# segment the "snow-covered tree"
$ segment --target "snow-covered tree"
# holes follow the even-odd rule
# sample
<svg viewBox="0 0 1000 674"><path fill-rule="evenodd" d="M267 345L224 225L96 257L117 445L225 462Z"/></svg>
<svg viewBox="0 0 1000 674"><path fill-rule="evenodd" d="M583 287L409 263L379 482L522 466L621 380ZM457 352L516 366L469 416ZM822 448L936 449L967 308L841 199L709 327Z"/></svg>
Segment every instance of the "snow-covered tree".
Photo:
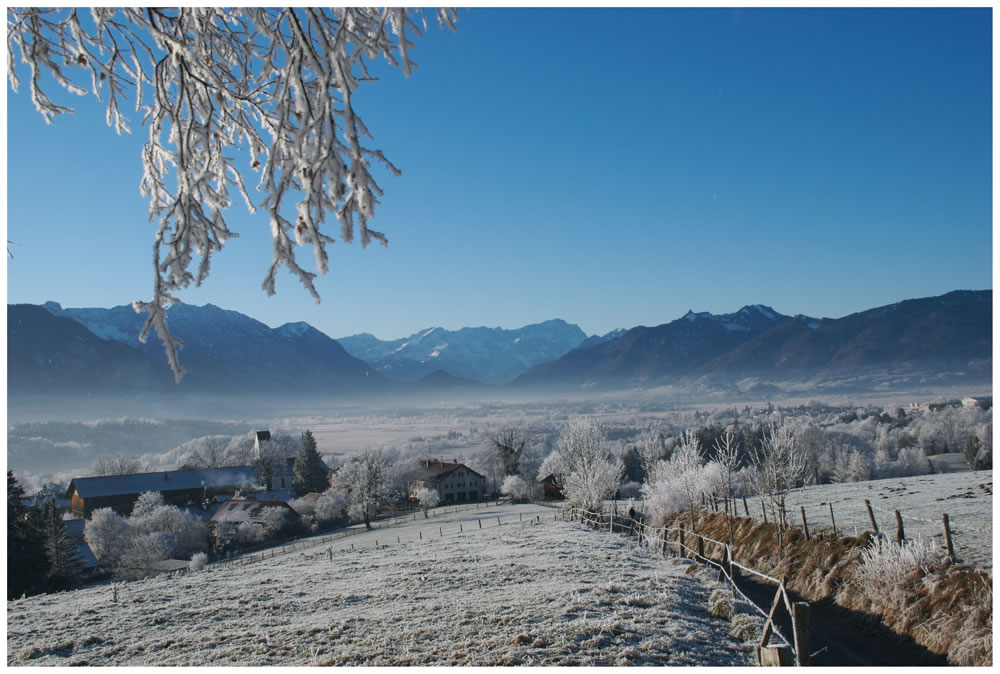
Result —
<svg viewBox="0 0 1000 674"><path fill-rule="evenodd" d="M94 554L99 558L120 552L129 535L129 524L127 520L110 508L101 508L94 511L85 524L84 533L84 538Z"/></svg>
<svg viewBox="0 0 1000 674"><path fill-rule="evenodd" d="M614 494L624 473L624 466L620 455L612 450L606 440L604 431L598 423L589 417L581 417L571 420L559 435L557 446L558 458L546 461L542 466L549 465L558 477L568 503L593 511L600 510L603 500Z"/></svg>
<svg viewBox="0 0 1000 674"><path fill-rule="evenodd" d="M529 487L526 481L519 475L509 475L505 477L500 490L502 494L514 499L521 499L526 498L529 494Z"/></svg>
<svg viewBox="0 0 1000 674"><path fill-rule="evenodd" d="M683 511L689 512L692 519L695 506L703 492L704 478L700 443L696 434L689 430L680 435L668 461L660 460L654 467L655 480L644 487L643 494L649 508L656 518L661 521L671 514Z"/></svg>
<svg viewBox="0 0 1000 674"><path fill-rule="evenodd" d="M90 469L91 476L107 476L128 475L146 472L148 467L142 460L135 456L121 455L114 456L101 456L96 459Z"/></svg>
<svg viewBox="0 0 1000 674"><path fill-rule="evenodd" d="M388 481L390 466L388 459L383 449L364 449L362 454L342 466L334 475L334 485L347 491L356 516L364 522L367 528L371 529L371 520L378 508L386 499L389 485Z"/></svg>
<svg viewBox="0 0 1000 674"><path fill-rule="evenodd" d="M793 428L788 423L772 423L765 431L761 443L752 449L750 456L753 466L753 482L755 488L772 510L774 521L779 525L779 538L787 527L786 510L787 493L792 489L803 485L808 478L806 455L797 444Z"/></svg>
<svg viewBox="0 0 1000 674"><path fill-rule="evenodd" d="M328 470L317 450L316 442L310 430L303 431L301 448L294 462L293 491L298 497L311 492L324 492L329 486Z"/></svg>
<svg viewBox="0 0 1000 674"><path fill-rule="evenodd" d="M428 510L440 503L440 495L438 490L425 487L423 487L417 491L416 496L426 518L428 517Z"/></svg>
<svg viewBox="0 0 1000 674"><path fill-rule="evenodd" d="M666 439L662 431L649 429L642 434L637 444L641 464L645 473L645 483L650 484L656 481L657 477L656 472L659 462L667 457Z"/></svg>
<svg viewBox="0 0 1000 674"><path fill-rule="evenodd" d="M486 438L489 451L499 465L500 471L502 476L519 475L521 468L520 464L522 456L534 436L534 431L526 420L506 419L495 427L486 431Z"/></svg>
<svg viewBox="0 0 1000 674"><path fill-rule="evenodd" d="M190 513L186 512L175 506L161 504L134 509L128 520L131 535L136 536L149 533L162 533L167 535L172 544L171 554L178 557L186 556L192 552L203 549L207 546L208 538L207 525Z"/></svg>
<svg viewBox="0 0 1000 674"><path fill-rule="evenodd" d="M727 517L731 518L736 514L733 505L733 483L734 477L740 467L741 459L739 448L735 435L732 431L727 429L723 436L717 439L713 448L713 455L722 472L721 494L724 500Z"/></svg>
<svg viewBox="0 0 1000 674"><path fill-rule="evenodd" d="M349 502L348 494L342 489L335 487L329 487L316 502L314 513L318 521L325 522L332 522L344 518Z"/></svg>
<svg viewBox="0 0 1000 674"><path fill-rule="evenodd" d="M134 504L130 514L130 518L140 519L146 517L155 510L165 505L165 501L161 492L150 491L141 493Z"/></svg>
<svg viewBox="0 0 1000 674"><path fill-rule="evenodd" d="M216 468L231 465L240 465L239 463L231 464L226 462L226 449L230 441L229 437L222 435L205 436L190 441L190 450L182 464L188 464L203 468Z"/></svg>
<svg viewBox="0 0 1000 674"><path fill-rule="evenodd" d="M313 279L328 270L327 244L333 241L323 224L329 214L339 220L341 239L351 243L358 228L363 247L373 240L386 244L386 236L367 227L382 191L371 172L374 161L400 174L381 152L364 144L370 133L355 110L360 83L374 79L368 71L369 62L380 56L409 75L414 65L409 52L427 22L419 10L355 8L250 8L190 7L173 9L121 8L8 8L8 78L14 92L21 86L14 54L29 68L28 89L36 107L47 123L72 109L54 102L44 89L43 71L73 94L92 93L106 105L106 120L120 134L131 130L121 106L131 93L149 135L141 154L143 170L140 192L150 201L149 217L158 222L153 251L154 291L150 302L134 301L134 309L149 314L140 341L156 329L178 382L184 373L176 353L183 343L168 332L167 307L178 302L176 293L192 284L200 285L208 275L212 257L233 236L224 214L237 192L251 212L257 210L243 181L248 171L236 162L249 154L249 172L256 172L273 239L273 260L262 287L273 295L277 271L285 265L319 302ZM300 267L296 246L313 246L316 272ZM457 15L453 10L438 10L438 22L453 29ZM292 213L285 204L299 194Z"/></svg>
<svg viewBox="0 0 1000 674"><path fill-rule="evenodd" d="M264 508L261 514L262 523L264 535L271 538L276 538L286 531L290 525L288 510L282 507L273 506Z"/></svg>
<svg viewBox="0 0 1000 674"><path fill-rule="evenodd" d="M253 522L241 522L237 528L236 533L236 541L243 545L247 545L257 543L262 541L264 537L264 530L261 525Z"/></svg>
<svg viewBox="0 0 1000 674"><path fill-rule="evenodd" d="M169 534L162 532L152 532L131 536L122 551L116 565L116 575L129 579L137 579L146 577L153 573L155 563L170 558L174 548L173 540Z"/></svg>
<svg viewBox="0 0 1000 674"><path fill-rule="evenodd" d="M928 457L923 447L910 447L899 450L896 465L896 471L898 476L902 477L919 475L927 473Z"/></svg>

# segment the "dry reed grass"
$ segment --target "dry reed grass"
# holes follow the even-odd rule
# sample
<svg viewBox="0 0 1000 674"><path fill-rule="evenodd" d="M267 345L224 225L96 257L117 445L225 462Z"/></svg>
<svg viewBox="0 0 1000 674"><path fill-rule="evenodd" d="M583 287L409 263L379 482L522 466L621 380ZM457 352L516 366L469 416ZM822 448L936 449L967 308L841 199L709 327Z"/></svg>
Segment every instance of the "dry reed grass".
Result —
<svg viewBox="0 0 1000 674"><path fill-rule="evenodd" d="M885 626L899 634L907 635L933 652L946 655L950 663L962 666L992 666L992 575L967 565L954 564L926 545L900 550L894 542L887 543L867 532L855 537L834 537L829 534L814 536L808 541L798 529L786 532L784 546L780 546L775 525L764 525L747 518L736 518L733 523L734 534L733 555L735 560L777 578L787 578L789 588L812 602L832 598L842 607L876 615ZM728 539L729 528L724 514L702 512L695 518L695 529L699 534L721 541ZM690 532L690 517L686 513L667 521L672 524L681 524ZM719 546L706 546L706 555L720 560Z"/></svg>

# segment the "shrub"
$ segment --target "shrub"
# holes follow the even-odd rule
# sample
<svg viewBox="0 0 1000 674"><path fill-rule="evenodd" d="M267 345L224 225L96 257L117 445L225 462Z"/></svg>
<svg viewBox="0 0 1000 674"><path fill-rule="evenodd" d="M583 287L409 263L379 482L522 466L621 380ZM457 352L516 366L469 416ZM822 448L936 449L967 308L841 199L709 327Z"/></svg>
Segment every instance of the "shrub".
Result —
<svg viewBox="0 0 1000 674"><path fill-rule="evenodd" d="M521 477L517 475L508 475L504 480L501 489L501 493L515 499L521 499L526 497L528 493L528 486L525 480Z"/></svg>
<svg viewBox="0 0 1000 674"><path fill-rule="evenodd" d="M757 643L760 638L760 631L754 618L747 614L735 614L732 619L730 633L731 637L745 643Z"/></svg>
<svg viewBox="0 0 1000 674"><path fill-rule="evenodd" d="M264 537L264 532L263 527L258 524L251 522L244 522L239 524L236 531L236 540L241 544L246 545L261 542Z"/></svg>
<svg viewBox="0 0 1000 674"><path fill-rule="evenodd" d="M944 562L945 552L931 542L919 538L906 541L901 545L883 537L873 538L872 545L861 553L861 559L853 573L853 579L859 586L877 591L881 588L892 585L904 579L914 571L920 569L925 573L932 567Z"/></svg>
<svg viewBox="0 0 1000 674"><path fill-rule="evenodd" d="M198 552L193 555L188 568L192 571L198 571L202 570L207 566L208 558L206 553L202 552Z"/></svg>
<svg viewBox="0 0 1000 674"><path fill-rule="evenodd" d="M734 609L730 594L723 590L714 590L709 599L709 612L711 616L727 620L732 620L734 613Z"/></svg>

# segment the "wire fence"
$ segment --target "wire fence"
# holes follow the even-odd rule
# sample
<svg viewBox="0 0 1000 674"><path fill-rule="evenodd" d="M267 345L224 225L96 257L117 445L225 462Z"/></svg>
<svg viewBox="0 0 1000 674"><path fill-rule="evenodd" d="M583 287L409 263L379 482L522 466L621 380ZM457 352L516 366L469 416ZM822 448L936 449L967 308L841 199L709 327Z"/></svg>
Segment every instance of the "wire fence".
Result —
<svg viewBox="0 0 1000 674"><path fill-rule="evenodd" d="M663 556L670 554L691 558L718 569L720 581L725 580L731 589L733 597L764 618L765 624L756 650L759 664L808 665L811 659L808 626L810 605L806 602L793 602L788 594L786 578L777 578L733 559L732 550L729 544L685 529L681 526L652 527L642 520L612 512L605 513L572 508L563 513L572 521L578 521L599 531L616 532L637 537L637 547L644 547ZM770 609L763 608L750 598L740 586L740 572L777 586ZM790 619L792 638L788 639L777 625L778 611L783 605ZM783 643L771 645L772 637L776 637Z"/></svg>
<svg viewBox="0 0 1000 674"><path fill-rule="evenodd" d="M403 514L391 514L372 520L370 529L362 525L353 525L333 533L308 536L284 540L232 551L212 562L212 566L228 567L245 565L320 546L364 534L398 527L425 519L430 520L459 512L486 511L492 507L498 507L503 501L492 502L491 501L454 506L450 505L428 509L426 519L423 511L413 511ZM451 531L455 526L449 525L448 532L444 532L444 526L439 527L439 537L464 531L464 525L459 522L457 532ZM391 537L375 540L374 547L384 547L393 541ZM486 520L487 526L491 526L493 517L480 518L478 528L483 528L482 522ZM504 520L502 516L496 518L498 526ZM401 543L403 538L396 536L396 542ZM420 532L417 540L425 539ZM523 522L523 514L517 519Z"/></svg>

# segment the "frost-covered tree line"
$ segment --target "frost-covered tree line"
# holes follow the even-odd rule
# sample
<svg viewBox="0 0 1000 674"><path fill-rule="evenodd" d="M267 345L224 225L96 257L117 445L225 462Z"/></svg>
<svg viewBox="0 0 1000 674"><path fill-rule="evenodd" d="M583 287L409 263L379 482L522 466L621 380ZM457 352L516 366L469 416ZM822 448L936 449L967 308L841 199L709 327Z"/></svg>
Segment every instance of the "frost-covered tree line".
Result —
<svg viewBox="0 0 1000 674"><path fill-rule="evenodd" d="M978 405L934 405L921 408L836 408L813 404L796 408L735 408L678 414L669 419L621 421L602 425L587 417L572 418L555 432L553 448L541 464L535 480L556 474L569 504L595 508L612 495L644 498L647 510L660 519L674 513L691 512L705 503L714 502L734 515L736 498L751 494L761 496L769 514L782 529L786 524L785 498L790 490L811 484L858 481L920 474L948 469L955 464L940 455L947 453L960 455L973 470L992 467L992 410Z"/></svg>
<svg viewBox="0 0 1000 674"><path fill-rule="evenodd" d="M97 558L113 558L116 575L125 578L140 578L151 574L156 563L169 558L189 558L193 554L208 549L208 526L191 513L173 505L167 505L159 492L142 493L127 518L108 508L95 510L85 525L84 538Z"/></svg>
<svg viewBox="0 0 1000 674"><path fill-rule="evenodd" d="M75 95L92 94L106 106L106 122L119 134L130 133L132 124L123 108L130 98L148 136L140 154L143 171L139 192L149 199L149 220L157 222L153 250L154 290L150 302L134 301L134 309L149 314L140 341L153 329L163 341L168 361L178 381L184 374L177 352L184 344L169 333L166 309L179 302L176 292L208 278L212 256L237 234L229 229L225 214L237 194L252 214L259 207L267 211L273 240L273 260L261 287L273 295L278 269L286 266L319 302L314 278L328 271L328 216L339 221L341 240L351 242L358 230L363 247L373 240L388 244L385 235L367 227L382 191L375 179L374 164L398 176L400 172L380 151L367 145L371 134L356 110L361 84L378 79L368 69L379 58L409 75L416 64L411 58L412 38L426 30L425 12L400 8L90 8L7 8L8 80L16 93L24 73L15 57L27 68L27 87L35 107L48 124L73 109L54 101L46 87L53 81ZM304 269L296 255L297 246L312 246L315 271ZM436 12L439 23L454 30L457 14L450 9ZM244 181L256 173L260 199L252 198Z"/></svg>

